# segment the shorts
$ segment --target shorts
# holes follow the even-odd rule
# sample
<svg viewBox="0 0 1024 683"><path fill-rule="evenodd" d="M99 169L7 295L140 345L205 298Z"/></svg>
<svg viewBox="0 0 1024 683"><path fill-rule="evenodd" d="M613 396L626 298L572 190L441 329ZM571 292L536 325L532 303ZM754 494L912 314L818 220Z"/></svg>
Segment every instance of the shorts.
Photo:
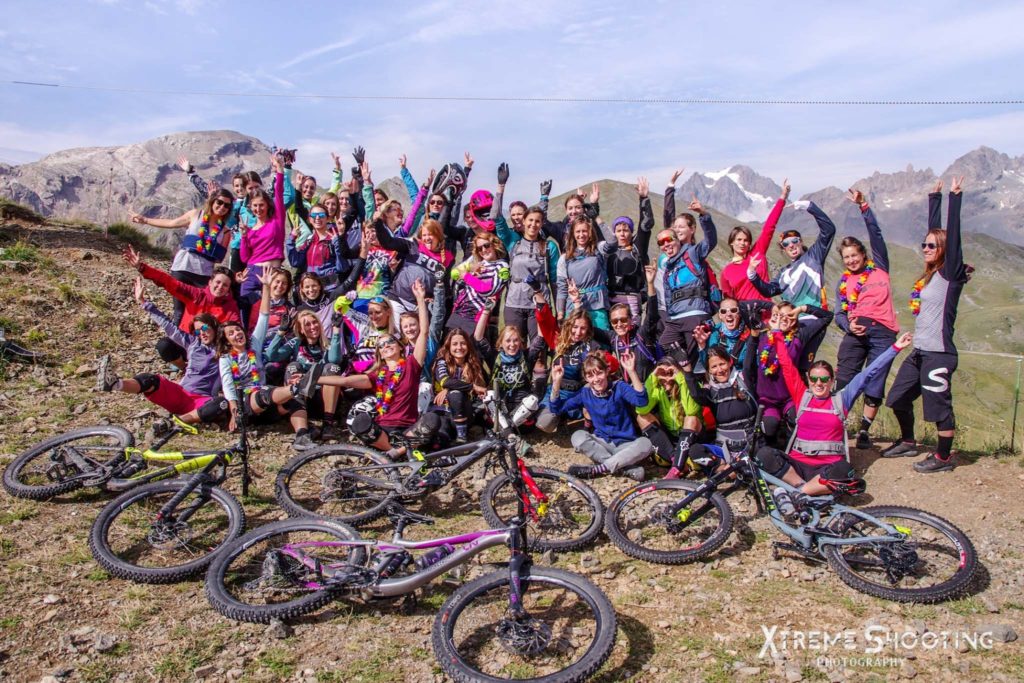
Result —
<svg viewBox="0 0 1024 683"><path fill-rule="evenodd" d="M843 458L820 463L812 463L794 457L788 452L766 446L758 450L756 457L762 468L771 475L781 479L791 466L804 482L812 481L817 475L825 479L842 481L852 479L856 476L851 464Z"/></svg>
<svg viewBox="0 0 1024 683"><path fill-rule="evenodd" d="M907 411L913 409L913 401L922 396L924 421L933 423L950 422L954 420L951 384L952 376L958 366L958 355L954 353L923 351L914 349L901 365L889 393L886 405L895 411Z"/></svg>
<svg viewBox="0 0 1024 683"><path fill-rule="evenodd" d="M862 335L845 334L841 342L837 355L836 378L837 386L841 388L845 386L861 371L892 346L896 339L896 333L875 321L864 319L868 323L866 333ZM864 386L863 393L866 397L880 399L885 396L885 385L892 363L884 371Z"/></svg>
<svg viewBox="0 0 1024 683"><path fill-rule="evenodd" d="M135 378L143 388L143 394L146 399L166 410L173 415L184 415L194 411L198 411L202 406L212 400L209 396L199 394L186 390L180 385L157 375L141 375ZM149 381L143 381L143 376Z"/></svg>

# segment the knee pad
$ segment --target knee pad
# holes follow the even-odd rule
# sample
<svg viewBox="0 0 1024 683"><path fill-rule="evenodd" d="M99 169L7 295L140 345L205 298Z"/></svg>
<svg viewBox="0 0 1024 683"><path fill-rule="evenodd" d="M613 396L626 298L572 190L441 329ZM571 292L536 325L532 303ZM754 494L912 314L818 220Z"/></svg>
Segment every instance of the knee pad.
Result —
<svg viewBox="0 0 1024 683"><path fill-rule="evenodd" d="M434 443L441 426L441 415L435 412L427 412L419 417L415 423L404 432L404 436L409 446L416 449L429 449Z"/></svg>
<svg viewBox="0 0 1024 683"><path fill-rule="evenodd" d="M261 410L266 410L274 405L272 399L272 389L269 387L264 387L256 391L254 395L256 404Z"/></svg>
<svg viewBox="0 0 1024 683"><path fill-rule="evenodd" d="M782 452L777 449L765 446L758 450L756 457L764 470L775 477L780 478L789 469L790 465L784 456Z"/></svg>
<svg viewBox="0 0 1024 683"><path fill-rule="evenodd" d="M200 407L197 412L201 422L206 423L214 422L229 410L229 404L226 398L219 397L212 398Z"/></svg>
<svg viewBox="0 0 1024 683"><path fill-rule="evenodd" d="M545 408L539 415L536 422L537 428L547 433L554 433L558 427L559 421L559 416L555 415Z"/></svg>
<svg viewBox="0 0 1024 683"><path fill-rule="evenodd" d="M864 395L863 403L867 407L877 408L881 406L883 399L879 397Z"/></svg>
<svg viewBox="0 0 1024 683"><path fill-rule="evenodd" d="M334 376L342 374L342 369L340 365L332 363L325 363L321 375L324 376Z"/></svg>
<svg viewBox="0 0 1024 683"><path fill-rule="evenodd" d="M936 423L936 426L939 431L946 431L955 429L955 417L951 411L950 414L946 417Z"/></svg>
<svg viewBox="0 0 1024 683"><path fill-rule="evenodd" d="M304 374L302 367L298 362L292 362L287 364L284 375L286 380L297 374L300 375Z"/></svg>
<svg viewBox="0 0 1024 683"><path fill-rule="evenodd" d="M652 423L641 430L642 436L648 439L654 447L653 457L657 465L668 466L672 464L672 460L675 450L672 446L671 440L666 432L656 423Z"/></svg>
<svg viewBox="0 0 1024 683"><path fill-rule="evenodd" d="M772 416L765 414L762 420L762 426L763 434L768 438L775 436L779 429L781 421L778 417Z"/></svg>
<svg viewBox="0 0 1024 683"><path fill-rule="evenodd" d="M139 382L141 393L146 394L150 394L157 390L161 381L160 377L154 374L144 373L134 376L135 381Z"/></svg>
<svg viewBox="0 0 1024 683"><path fill-rule="evenodd" d="M360 412L349 420L348 425L350 431L353 436L366 445L370 445L377 441L381 433L381 429L374 421L370 413Z"/></svg>

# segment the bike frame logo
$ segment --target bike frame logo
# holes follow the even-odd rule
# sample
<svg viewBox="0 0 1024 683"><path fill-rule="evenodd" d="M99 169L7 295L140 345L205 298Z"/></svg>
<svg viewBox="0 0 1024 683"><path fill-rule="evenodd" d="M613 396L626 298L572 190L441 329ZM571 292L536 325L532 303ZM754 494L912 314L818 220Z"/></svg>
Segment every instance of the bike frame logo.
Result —
<svg viewBox="0 0 1024 683"><path fill-rule="evenodd" d="M782 652L804 651L816 653L826 653L835 651L858 652L868 655L890 654L920 650L939 650L960 648L965 645L972 650L991 650L995 641L991 631L976 632L972 631L944 631L919 633L913 630L898 631L882 625L868 625L861 631L850 629L836 631L781 629L778 625L769 627L762 625L761 629L765 640L758 654L758 658L777 657Z"/></svg>

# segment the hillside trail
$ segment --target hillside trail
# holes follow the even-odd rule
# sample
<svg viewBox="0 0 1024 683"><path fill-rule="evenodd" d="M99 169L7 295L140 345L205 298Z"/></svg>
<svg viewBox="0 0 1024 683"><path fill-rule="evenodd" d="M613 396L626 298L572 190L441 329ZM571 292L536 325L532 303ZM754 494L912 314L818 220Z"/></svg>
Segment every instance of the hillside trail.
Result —
<svg viewBox="0 0 1024 683"><path fill-rule="evenodd" d="M745 497L731 496L738 526L724 547L705 562L669 567L632 560L602 537L594 548L544 558L544 562L588 574L609 596L619 616L620 633L613 657L595 680L678 681L857 681L882 680L971 681L1024 679L1024 651L1016 634L1024 631L1024 463L1019 456L968 457L954 472L927 476L912 472L910 459L882 460L875 449L853 452L854 463L865 475L869 491L854 503L916 506L947 518L970 536L983 566L968 596L940 605L897 605L854 592L825 567L787 556L773 560L772 541L783 540ZM227 621L209 609L200 579L169 586L141 586L110 578L93 560L85 543L91 523L110 495L88 491L38 503L0 497L0 677L18 681L283 681L443 681L430 645L431 621L458 580L437 581L419 594L416 604L340 602L293 624L269 628ZM20 242L39 247L23 266L0 266L1 322L11 338L48 355L48 365L0 364L0 467L31 444L74 427L106 422L127 426L141 442L156 412L139 397L93 393L95 358L109 352L123 375L163 369L153 346L159 334L131 300L131 271L119 258L120 244L83 229L9 224L0 226L0 248ZM281 425L260 431L254 441L255 492L244 501L250 527L285 517L272 498L275 472L291 457L290 436ZM421 510L438 518L436 527L412 529L412 538L481 528L478 500L483 473L474 471L426 501ZM764 629L805 633L832 634L850 630L860 638L853 649L785 649L764 654ZM570 424L553 439L532 435L537 463L562 468L584 460L569 447ZM974 649L960 642L925 648L943 634L973 633L985 629L1008 641ZM908 646L868 655L863 635L868 632L899 635ZM181 447L227 445L234 437L214 429L175 443ZM630 483L613 477L592 482L606 503ZM503 554L499 549L480 556L467 577L487 571ZM170 299L149 286L150 297L168 311ZM364 530L365 535L387 534L387 527L378 523ZM649 477L664 474L652 465ZM238 494L235 477L227 485Z"/></svg>

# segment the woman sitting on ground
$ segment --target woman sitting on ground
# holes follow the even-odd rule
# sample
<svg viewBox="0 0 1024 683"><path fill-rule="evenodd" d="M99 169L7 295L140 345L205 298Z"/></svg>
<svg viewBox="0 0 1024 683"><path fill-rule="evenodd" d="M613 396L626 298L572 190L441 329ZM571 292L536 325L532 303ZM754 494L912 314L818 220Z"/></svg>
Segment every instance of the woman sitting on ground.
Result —
<svg viewBox="0 0 1024 683"><path fill-rule="evenodd" d="M563 402L567 401L580 391L584 384L583 363L591 352L601 350L601 346L594 338L594 327L587 310L579 307L570 314L560 328L556 345L554 363L561 367L560 380L558 392L550 385L542 404L543 408L537 418L537 428L550 434L556 431L560 423L560 414L550 410L550 404L555 397ZM574 407L563 410L561 414L565 414L571 419L579 419L582 415L582 411Z"/></svg>
<svg viewBox="0 0 1024 683"><path fill-rule="evenodd" d="M184 305L184 312L179 323L179 329L187 334L193 331L192 321L199 313L209 313L220 323L240 320L239 308L231 292L232 277L229 270L221 266L216 267L205 288L196 287L180 281L168 274L145 263L138 252L128 245L123 252L123 258L145 278L156 283ZM168 337L163 337L157 344L157 350L162 360L184 370L186 364L185 349Z"/></svg>
<svg viewBox="0 0 1024 683"><path fill-rule="evenodd" d="M474 414L476 401L487 393L487 380L475 341L461 329L451 329L439 350L434 365L435 394L434 405L450 414L456 428L457 437L461 442L466 440L468 426Z"/></svg>
<svg viewBox="0 0 1024 683"><path fill-rule="evenodd" d="M261 307L255 330L251 338L247 336L240 322L232 321L222 325L218 339L219 368L224 396L228 400L231 414L229 429L235 430L239 409L248 420L270 417L288 416L295 433L293 448L299 452L315 446L309 434L306 408L295 396L298 381L301 377L293 378L294 384L288 388L267 386L264 372L265 356L263 349L268 327L271 294L270 289L270 273L256 275L263 288Z"/></svg>
<svg viewBox="0 0 1024 683"><path fill-rule="evenodd" d="M702 408L690 394L686 382L685 376L673 359L667 357L659 360L644 383L648 397L647 404L636 408L637 422L643 436L649 439L653 445L657 462L671 467L665 478L678 478L683 472L672 464L679 462L685 464L691 446L695 441L702 428L701 418Z"/></svg>
<svg viewBox="0 0 1024 683"><path fill-rule="evenodd" d="M594 433L582 430L574 432L571 438L574 449L590 458L595 464L591 466L573 465L567 470L571 475L583 478L592 478L619 472L625 476L641 482L646 476L641 462L649 456L653 448L651 441L645 437L639 437L629 409L645 405L648 398L645 387L635 371L635 358L631 352L622 355L622 370L629 381L612 381L604 351L589 353L582 365L586 385L576 395L565 401L558 398L560 385L565 371L561 364L554 365L551 370L553 398L549 407L554 414L561 414L573 410L586 409L594 425Z"/></svg>
<svg viewBox="0 0 1024 683"><path fill-rule="evenodd" d="M105 392L116 391L131 394L143 394L144 398L159 406L186 423L210 423L218 420L228 409L227 401L219 398L221 383L216 346L218 322L210 313L200 313L192 319L193 334L184 333L151 302L145 299L143 280L139 276L134 283L135 300L174 343L185 349L188 360L181 382L175 383L157 374L141 373L130 379L120 379L114 372L109 354L101 357L97 374L97 390Z"/></svg>

